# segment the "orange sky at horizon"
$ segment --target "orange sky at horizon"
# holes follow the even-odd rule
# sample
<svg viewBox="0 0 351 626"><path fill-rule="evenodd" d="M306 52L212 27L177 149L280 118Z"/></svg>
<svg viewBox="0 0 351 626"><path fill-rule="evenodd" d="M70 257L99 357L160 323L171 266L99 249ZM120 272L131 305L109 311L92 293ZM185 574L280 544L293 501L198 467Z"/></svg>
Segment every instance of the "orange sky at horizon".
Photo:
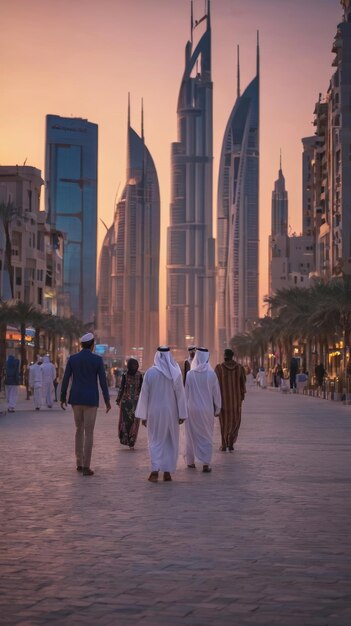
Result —
<svg viewBox="0 0 351 626"><path fill-rule="evenodd" d="M144 100L146 143L154 159L159 177L161 197L161 341L165 341L165 297L166 229L168 222L170 194L170 144L177 139L177 98L184 66L185 46L190 34L190 0L84 0L13 0L2 5L1 69L0 74L3 97L0 102L0 165L28 164L44 171L45 114L81 117L99 124L99 217L109 226L112 222L117 188L121 194L125 182L126 156L127 94L131 93L131 121L134 129L140 133L140 100ZM224 130L236 96L236 45L240 45L242 92L255 74L256 30L260 31L261 54L260 267L260 301L268 291L268 238L271 222L271 194L278 172L280 147L283 155L283 167L289 198L289 222L292 232L301 230L301 138L313 134L313 109L319 93L325 94L332 71L332 44L337 24L342 19L342 9L338 0L212 0L212 74L214 86L214 232L216 232L216 201L219 157ZM198 20L204 13L204 0L194 0L194 15ZM100 249L105 229L99 222L98 245Z"/></svg>

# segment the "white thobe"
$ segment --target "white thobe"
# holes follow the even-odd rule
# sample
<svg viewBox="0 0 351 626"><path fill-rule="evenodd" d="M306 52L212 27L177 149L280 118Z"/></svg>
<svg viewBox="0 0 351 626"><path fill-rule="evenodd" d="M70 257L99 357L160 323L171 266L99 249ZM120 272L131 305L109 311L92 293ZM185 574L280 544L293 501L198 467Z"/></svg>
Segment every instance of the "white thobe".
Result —
<svg viewBox="0 0 351 626"><path fill-rule="evenodd" d="M46 403L48 407L51 407L53 403L53 395L54 389L53 382L56 377L56 369L54 365L49 361L44 361L41 366L42 372L42 398Z"/></svg>
<svg viewBox="0 0 351 626"><path fill-rule="evenodd" d="M181 375L174 381L166 376L155 367L151 367L145 374L135 414L138 419L147 420L148 444L152 467L152 471L174 472L176 468L179 449L179 419L187 419L187 412L184 388Z"/></svg>
<svg viewBox="0 0 351 626"><path fill-rule="evenodd" d="M13 410L16 408L18 393L19 386L17 385L5 385L6 398L8 409Z"/></svg>
<svg viewBox="0 0 351 626"><path fill-rule="evenodd" d="M41 368L42 366L38 364L32 364L29 369L29 386L33 388L33 399L35 408L40 408L42 404L42 392L43 376Z"/></svg>
<svg viewBox="0 0 351 626"><path fill-rule="evenodd" d="M213 370L210 368L205 371L201 371L191 370L187 375L185 387L185 392L187 401L188 419L185 424L186 440L186 460L188 465L193 464L197 458L202 464L207 465L211 464L213 444L214 416L219 414L221 407L221 394L217 376Z"/></svg>

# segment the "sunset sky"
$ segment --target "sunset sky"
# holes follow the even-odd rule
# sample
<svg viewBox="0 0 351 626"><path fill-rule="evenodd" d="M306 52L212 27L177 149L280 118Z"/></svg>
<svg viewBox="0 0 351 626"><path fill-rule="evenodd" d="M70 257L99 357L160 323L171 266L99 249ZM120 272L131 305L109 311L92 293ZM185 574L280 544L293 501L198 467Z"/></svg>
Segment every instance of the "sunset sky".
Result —
<svg viewBox="0 0 351 626"><path fill-rule="evenodd" d="M28 164L44 170L45 114L82 117L99 124L99 215L109 226L113 218L116 192L121 193L125 180L126 150L127 94L131 93L131 122L136 131L140 132L140 99L144 99L146 143L155 161L159 176L162 218L161 225L161 313L164 318L165 298L165 247L170 195L170 144L177 139L176 105L184 64L184 48L190 34L190 0L30 0L1 0L0 76L2 96L0 102L0 165ZM216 200L219 156L225 126L236 97L236 45L240 45L242 91L255 74L256 30L260 31L261 54L260 271L260 296L267 293L268 236L270 231L271 193L278 172L280 147L283 155L283 168L289 196L289 222L293 233L301 230L301 137L313 134L313 111L319 92L325 93L332 73L332 41L343 12L339 0L212 0L212 53L214 93L214 233L216 226ZM204 14L205 0L194 0L194 17L198 19ZM105 230L100 223L98 243L100 248Z"/></svg>

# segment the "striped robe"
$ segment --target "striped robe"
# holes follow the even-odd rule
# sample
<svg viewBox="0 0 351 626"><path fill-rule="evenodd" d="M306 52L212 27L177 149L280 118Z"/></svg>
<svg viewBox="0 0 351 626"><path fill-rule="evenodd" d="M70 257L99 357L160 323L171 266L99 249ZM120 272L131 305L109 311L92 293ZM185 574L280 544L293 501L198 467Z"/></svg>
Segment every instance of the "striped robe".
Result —
<svg viewBox="0 0 351 626"><path fill-rule="evenodd" d="M232 448L237 439L241 421L241 406L245 396L246 390L246 377L244 368L233 360L229 360L217 365L215 370L220 386L222 401L222 407L219 417L221 429L222 443L222 448Z"/></svg>

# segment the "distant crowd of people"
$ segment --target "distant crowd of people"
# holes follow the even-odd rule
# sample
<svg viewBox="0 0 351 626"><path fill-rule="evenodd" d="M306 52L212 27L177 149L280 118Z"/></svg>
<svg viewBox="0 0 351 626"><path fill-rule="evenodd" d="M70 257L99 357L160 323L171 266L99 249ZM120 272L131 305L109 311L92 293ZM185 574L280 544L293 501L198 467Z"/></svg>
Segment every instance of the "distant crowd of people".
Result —
<svg viewBox="0 0 351 626"><path fill-rule="evenodd" d="M54 399L57 401L57 388L58 384L56 367L50 360L50 356L46 355L42 357L40 355L36 362L26 367L24 375L27 392L27 400L32 396L35 410L39 411L44 404L48 408L52 408ZM18 393L20 382L20 361L12 355L9 355L6 361L4 371L4 380L7 408L8 412L15 412L18 398Z"/></svg>

